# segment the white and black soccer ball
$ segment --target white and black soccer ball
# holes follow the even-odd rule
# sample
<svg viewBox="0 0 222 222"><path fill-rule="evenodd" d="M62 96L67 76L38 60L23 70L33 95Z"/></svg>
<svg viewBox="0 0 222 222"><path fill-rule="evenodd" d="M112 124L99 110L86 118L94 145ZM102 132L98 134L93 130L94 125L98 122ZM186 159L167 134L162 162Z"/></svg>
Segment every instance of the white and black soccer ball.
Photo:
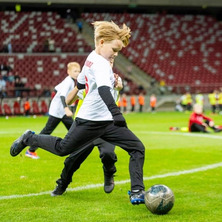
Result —
<svg viewBox="0 0 222 222"><path fill-rule="evenodd" d="M174 204L174 195L171 189L165 185L159 184L158 185L154 185L148 189L148 190L145 194L145 204L148 209L154 214L167 214L172 208Z"/></svg>

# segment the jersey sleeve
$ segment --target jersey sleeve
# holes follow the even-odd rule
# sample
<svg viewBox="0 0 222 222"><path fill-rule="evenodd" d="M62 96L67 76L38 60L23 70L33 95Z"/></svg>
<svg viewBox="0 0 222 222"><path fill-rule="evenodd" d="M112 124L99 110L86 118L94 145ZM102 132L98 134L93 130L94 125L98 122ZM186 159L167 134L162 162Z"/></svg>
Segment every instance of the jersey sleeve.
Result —
<svg viewBox="0 0 222 222"><path fill-rule="evenodd" d="M84 90L79 90L79 92L77 94L78 98L82 100L84 99Z"/></svg>
<svg viewBox="0 0 222 222"><path fill-rule="evenodd" d="M85 83L85 76L83 72L83 71L78 75L77 80L79 83L84 85Z"/></svg>
<svg viewBox="0 0 222 222"><path fill-rule="evenodd" d="M212 119L204 115L202 115L203 119L210 121L214 121Z"/></svg>
<svg viewBox="0 0 222 222"><path fill-rule="evenodd" d="M60 88L60 95L66 97L67 93L70 89L74 87L75 84L74 83L73 79L69 78L66 78L63 82L61 87Z"/></svg>

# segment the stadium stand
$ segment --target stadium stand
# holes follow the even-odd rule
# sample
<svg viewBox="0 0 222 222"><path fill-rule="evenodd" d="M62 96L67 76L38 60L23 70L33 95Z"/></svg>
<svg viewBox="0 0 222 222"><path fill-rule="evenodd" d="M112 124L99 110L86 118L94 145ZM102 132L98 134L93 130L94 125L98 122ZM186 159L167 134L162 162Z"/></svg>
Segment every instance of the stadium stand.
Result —
<svg viewBox="0 0 222 222"><path fill-rule="evenodd" d="M60 54L40 54L42 55L34 54L30 55L28 54L24 54L18 53L20 54L7 55L2 56L0 53L0 60L5 63L10 65L13 69L12 73L15 72L26 82L23 91L24 96L36 96L40 94L46 88L51 89L65 78L67 74L67 69L66 65L71 61L77 61L82 67L86 58L86 55L68 54L64 53ZM127 79L115 68L114 71L119 74L122 78L127 80L127 84L132 92L136 92L138 88L137 84ZM12 82L7 82L7 91L9 96L14 96L14 86Z"/></svg>
<svg viewBox="0 0 222 222"><path fill-rule="evenodd" d="M60 15L54 12L22 12L18 13L11 11L4 12L0 12L1 21L0 32L1 32L0 39L0 45L6 46L11 43L13 52L45 52L49 51L54 52L87 52L91 51L91 48L85 41L75 30L71 28L69 24L65 22L63 18L60 17ZM49 48L52 46L54 48Z"/></svg>
<svg viewBox="0 0 222 222"><path fill-rule="evenodd" d="M45 87L50 89L56 85L64 79L67 75L67 64L71 61L75 61L79 62L82 66L86 57L85 55L74 55L62 54L58 55L58 54L54 55L44 54L39 55L33 54L34 55L22 54L15 54L11 55L7 55L1 56L0 54L1 61L6 63L10 65L13 69L20 77L25 78L27 82L24 90L29 88L32 89L28 96L35 96L37 92L43 90ZM14 88L12 83L8 82L7 83L8 94L11 96Z"/></svg>
<svg viewBox="0 0 222 222"><path fill-rule="evenodd" d="M133 14L125 13L121 14L113 13L82 13L82 18L89 23L96 20L112 20L120 23L126 23L132 30L132 36L130 45L122 50L123 54L130 60L147 73L158 81L164 80L168 86L172 86L174 90L181 85L187 85L193 93L197 90L204 92L208 92L222 85L222 28L222 24L212 17L204 15L179 15L157 14Z"/></svg>
<svg viewBox="0 0 222 222"><path fill-rule="evenodd" d="M89 24L96 20L112 20L120 24L125 23L132 29L132 36L130 45L122 51L126 58L158 82L164 81L167 87L171 88L173 92L182 93L188 90L193 93L198 90L204 93L208 93L214 89L222 86L222 54L221 50L222 46L222 24L212 17L205 15L189 15L155 14L111 13L82 13L82 19ZM52 91L54 86L64 79L66 75L66 66L69 61L77 61L82 66L87 54L91 49L82 35L62 18L58 13L52 12L23 12L17 13L10 11L0 12L1 19L0 36L0 44L2 48L11 42L13 54L8 53L0 54L0 60L2 64L6 64L12 68L11 75L19 75L26 84L22 92L23 96L36 96L43 95L44 88ZM114 71L119 74L127 84L126 89L129 88L128 94L138 94L140 90L136 82L129 79L115 68ZM50 52L44 48L46 39L50 40L54 40L54 52ZM9 97L14 95L14 85L12 81L7 81L7 93ZM39 113L43 113L40 100L39 103Z"/></svg>
<svg viewBox="0 0 222 222"><path fill-rule="evenodd" d="M87 52L91 51L91 47L78 32L57 13L53 12L22 12L18 13L11 11L6 11L4 12L0 12L1 21L0 32L0 43L2 49L10 43L12 47L12 53L0 55L1 64L6 64L12 68L10 75L18 75L25 84L22 90L21 88L22 97L27 96L36 96L41 94L44 89L51 89L66 77L66 65L71 61L78 61L82 67L86 58ZM15 96L15 92L14 83L11 81L7 81L7 96ZM54 40L54 52L50 52L50 47L48 44L45 50L45 45L46 40ZM131 90L135 91L139 87L134 83L126 79ZM115 68L115 72L119 74L124 79L123 75Z"/></svg>

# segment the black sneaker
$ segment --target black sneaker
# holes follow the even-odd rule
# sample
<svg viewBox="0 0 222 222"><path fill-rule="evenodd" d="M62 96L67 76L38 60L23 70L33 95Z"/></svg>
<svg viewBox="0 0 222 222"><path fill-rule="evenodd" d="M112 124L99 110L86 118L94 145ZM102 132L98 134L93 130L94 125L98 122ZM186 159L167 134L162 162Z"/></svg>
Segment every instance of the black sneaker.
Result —
<svg viewBox="0 0 222 222"><path fill-rule="evenodd" d="M111 175L104 173L104 191L107 193L111 193L113 191L114 187L114 176L112 173Z"/></svg>
<svg viewBox="0 0 222 222"><path fill-rule="evenodd" d="M27 130L16 140L15 140L11 146L10 151L11 156L13 156L13 157L18 155L27 145L24 144L24 141L29 138L30 134L31 135L35 133L29 130Z"/></svg>
<svg viewBox="0 0 222 222"><path fill-rule="evenodd" d="M141 190L137 192L130 192L130 191L128 192L130 200L130 201L133 205L144 204L145 201L144 200L145 191Z"/></svg>
<svg viewBox="0 0 222 222"><path fill-rule="evenodd" d="M66 190L67 189L61 186L62 185L57 185L55 189L51 192L51 196L58 196L63 194Z"/></svg>
<svg viewBox="0 0 222 222"><path fill-rule="evenodd" d="M214 132L221 132L222 130L222 129L218 128L216 128L215 127Z"/></svg>

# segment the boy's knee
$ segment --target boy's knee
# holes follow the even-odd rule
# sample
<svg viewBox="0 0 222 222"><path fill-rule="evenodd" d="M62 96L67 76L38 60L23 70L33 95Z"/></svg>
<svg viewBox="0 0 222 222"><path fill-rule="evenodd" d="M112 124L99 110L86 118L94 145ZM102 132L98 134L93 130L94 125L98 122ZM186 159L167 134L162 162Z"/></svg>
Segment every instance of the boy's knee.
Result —
<svg viewBox="0 0 222 222"><path fill-rule="evenodd" d="M115 153L113 152L107 151L109 152L106 151L104 152L100 155L100 157L102 160L103 161L107 161L111 159L111 160L115 159L116 161L117 158Z"/></svg>
<svg viewBox="0 0 222 222"><path fill-rule="evenodd" d="M143 153L145 153L145 147L141 141L138 146L139 150Z"/></svg>

